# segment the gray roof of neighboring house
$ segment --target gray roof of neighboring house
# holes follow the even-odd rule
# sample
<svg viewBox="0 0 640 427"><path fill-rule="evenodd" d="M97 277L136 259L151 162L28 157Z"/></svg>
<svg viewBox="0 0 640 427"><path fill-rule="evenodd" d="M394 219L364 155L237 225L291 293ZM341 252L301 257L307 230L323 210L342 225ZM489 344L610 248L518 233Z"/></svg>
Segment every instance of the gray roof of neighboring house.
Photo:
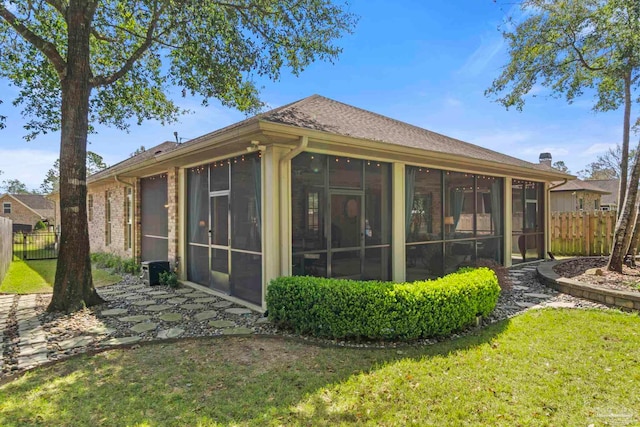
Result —
<svg viewBox="0 0 640 427"><path fill-rule="evenodd" d="M38 211L49 211L55 209L54 203L46 198L42 195L34 194L11 194L11 196L20 201L32 209Z"/></svg>
<svg viewBox="0 0 640 427"><path fill-rule="evenodd" d="M593 184L609 192L611 194L603 195L601 199L601 204L606 204L610 205L613 204L617 204L618 195L620 182L619 179L605 179L601 180L588 180L588 182Z"/></svg>
<svg viewBox="0 0 640 427"><path fill-rule="evenodd" d="M160 151L166 152L171 151L178 153L184 148L203 143L215 136L225 133L242 126L260 122L269 122L325 132L332 134L357 138L442 153L457 155L463 157L520 167L531 170L560 173L559 171L540 168L538 164L532 163L449 137L406 123L318 95L314 95L266 112L179 144L172 142L166 142L93 175L88 180L92 181L105 177L153 157L155 152Z"/></svg>
<svg viewBox="0 0 640 427"><path fill-rule="evenodd" d="M594 184L589 181L585 181L578 179L569 181L564 184L551 188L550 192L577 191L585 191L602 194L602 195L609 194L610 192Z"/></svg>

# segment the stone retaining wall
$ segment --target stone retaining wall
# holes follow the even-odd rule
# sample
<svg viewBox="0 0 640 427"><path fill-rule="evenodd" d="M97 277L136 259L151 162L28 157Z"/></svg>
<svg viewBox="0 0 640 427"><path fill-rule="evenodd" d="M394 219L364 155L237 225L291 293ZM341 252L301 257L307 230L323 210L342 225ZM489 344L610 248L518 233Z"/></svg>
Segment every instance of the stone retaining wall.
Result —
<svg viewBox="0 0 640 427"><path fill-rule="evenodd" d="M552 268L560 262L556 261L548 261L540 264L537 268L537 274L540 280L543 284L563 293L620 308L626 311L633 310L640 310L640 293L608 289L582 283L578 281L559 276Z"/></svg>

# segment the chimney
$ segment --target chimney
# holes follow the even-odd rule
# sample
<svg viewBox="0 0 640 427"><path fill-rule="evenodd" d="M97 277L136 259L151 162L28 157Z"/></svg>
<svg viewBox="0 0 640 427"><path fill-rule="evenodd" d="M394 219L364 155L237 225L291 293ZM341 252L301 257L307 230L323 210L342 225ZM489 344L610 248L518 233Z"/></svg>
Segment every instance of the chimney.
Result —
<svg viewBox="0 0 640 427"><path fill-rule="evenodd" d="M547 166L550 167L552 166L552 157L551 153L545 152L544 153L540 153L539 158L539 163Z"/></svg>

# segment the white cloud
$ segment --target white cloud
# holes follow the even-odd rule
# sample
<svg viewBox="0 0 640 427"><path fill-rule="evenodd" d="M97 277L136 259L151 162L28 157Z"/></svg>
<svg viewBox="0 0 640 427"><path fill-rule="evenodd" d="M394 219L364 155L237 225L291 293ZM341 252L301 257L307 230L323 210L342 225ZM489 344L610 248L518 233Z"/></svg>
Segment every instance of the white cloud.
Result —
<svg viewBox="0 0 640 427"><path fill-rule="evenodd" d="M504 45L504 39L501 37L489 36L481 36L480 46L469 56L464 64L458 72L463 75L471 77L475 77L482 73L491 61L502 49Z"/></svg>
<svg viewBox="0 0 640 427"><path fill-rule="evenodd" d="M613 148L617 147L615 143L595 143L591 145L587 148L587 149L580 154L580 155L584 157L587 156L591 156L595 154L598 154L603 153L607 151L612 148Z"/></svg>
<svg viewBox="0 0 640 427"><path fill-rule="evenodd" d="M47 172L58 157L58 152L33 149L0 149L0 170L5 173L0 177L0 181L10 179L17 179L23 182L30 189L38 189Z"/></svg>

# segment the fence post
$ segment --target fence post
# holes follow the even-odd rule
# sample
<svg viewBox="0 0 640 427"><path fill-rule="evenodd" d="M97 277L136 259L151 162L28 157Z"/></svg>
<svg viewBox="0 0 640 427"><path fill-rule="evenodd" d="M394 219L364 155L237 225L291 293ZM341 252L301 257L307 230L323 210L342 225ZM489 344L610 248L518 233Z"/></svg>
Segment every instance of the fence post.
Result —
<svg viewBox="0 0 640 427"><path fill-rule="evenodd" d="M26 260L27 248L27 234L25 233L23 233L23 254L22 259L25 260Z"/></svg>

